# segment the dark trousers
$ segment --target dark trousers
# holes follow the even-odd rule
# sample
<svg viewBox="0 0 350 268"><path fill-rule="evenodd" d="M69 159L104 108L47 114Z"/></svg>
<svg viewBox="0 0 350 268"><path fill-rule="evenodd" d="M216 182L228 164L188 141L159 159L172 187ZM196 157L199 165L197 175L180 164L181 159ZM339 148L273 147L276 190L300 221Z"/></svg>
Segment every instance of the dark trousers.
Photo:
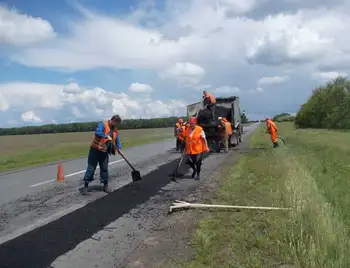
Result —
<svg viewBox="0 0 350 268"><path fill-rule="evenodd" d="M201 171L202 159L202 154L189 154L188 156L188 160L187 162L193 170L195 172L199 175Z"/></svg>
<svg viewBox="0 0 350 268"><path fill-rule="evenodd" d="M212 120L216 120L218 118L215 118L215 109L216 105L212 103L211 104L209 99L205 99L203 103L204 104L204 108L205 107L210 110L211 110L212 114Z"/></svg>
<svg viewBox="0 0 350 268"><path fill-rule="evenodd" d="M176 139L176 150L180 150L181 148L181 140L177 138Z"/></svg>
<svg viewBox="0 0 350 268"><path fill-rule="evenodd" d="M92 181L93 181L94 174L98 164L100 168L100 179L101 183L106 184L108 183L108 170L109 156L108 152L102 152L90 146L90 150L88 156L88 164L84 178L84 182L87 184Z"/></svg>

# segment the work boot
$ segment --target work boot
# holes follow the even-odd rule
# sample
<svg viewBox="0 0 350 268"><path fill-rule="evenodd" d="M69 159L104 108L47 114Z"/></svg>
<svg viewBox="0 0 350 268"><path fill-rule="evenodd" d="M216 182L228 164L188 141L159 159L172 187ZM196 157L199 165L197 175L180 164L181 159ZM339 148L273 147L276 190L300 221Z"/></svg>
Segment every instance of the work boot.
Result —
<svg viewBox="0 0 350 268"><path fill-rule="evenodd" d="M197 174L196 178L194 179L196 180L200 180L200 174Z"/></svg>
<svg viewBox="0 0 350 268"><path fill-rule="evenodd" d="M194 169L192 174L192 178L195 178L196 172L196 170Z"/></svg>
<svg viewBox="0 0 350 268"><path fill-rule="evenodd" d="M81 190L82 195L88 195L88 183L85 183L83 188Z"/></svg>
<svg viewBox="0 0 350 268"><path fill-rule="evenodd" d="M273 148L275 148L279 147L279 145L276 141L273 146Z"/></svg>
<svg viewBox="0 0 350 268"><path fill-rule="evenodd" d="M109 189L108 184L104 184L103 187L103 191L107 193L111 193L112 192L110 188Z"/></svg>

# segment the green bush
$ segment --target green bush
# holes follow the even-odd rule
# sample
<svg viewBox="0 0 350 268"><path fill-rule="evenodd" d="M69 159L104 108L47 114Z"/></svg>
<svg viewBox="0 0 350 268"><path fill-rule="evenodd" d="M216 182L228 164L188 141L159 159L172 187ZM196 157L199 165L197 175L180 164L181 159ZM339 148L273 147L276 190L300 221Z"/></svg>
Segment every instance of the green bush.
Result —
<svg viewBox="0 0 350 268"><path fill-rule="evenodd" d="M338 77L325 85L314 89L310 98L301 107L297 113L295 119L295 125L300 128L315 128L338 129L350 129L350 115L349 111L350 105L350 98L349 94L350 86L350 81L343 77Z"/></svg>

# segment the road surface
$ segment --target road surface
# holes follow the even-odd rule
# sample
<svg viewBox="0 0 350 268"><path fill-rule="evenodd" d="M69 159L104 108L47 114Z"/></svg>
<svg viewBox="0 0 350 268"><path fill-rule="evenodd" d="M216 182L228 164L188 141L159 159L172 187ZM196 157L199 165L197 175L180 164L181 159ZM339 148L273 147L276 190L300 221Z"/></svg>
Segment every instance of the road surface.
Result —
<svg viewBox="0 0 350 268"><path fill-rule="evenodd" d="M1 267L49 267L103 267L119 267L128 254L135 248L154 224L162 219L166 213L163 206L189 192L201 182L186 178L179 183L170 183L168 176L175 166L180 155L171 150L174 146L174 140L154 144L126 149L125 153L141 172L144 180L135 184L130 184L130 169L125 162L117 158L111 159L111 187L117 190L108 195L100 191L100 187L95 186L98 191L92 192L88 197L84 197L78 192L86 164L86 159L80 159L63 163L64 170L67 178L65 183L60 183L53 180L57 172L57 166L48 166L2 175L0 179L10 190L1 187L1 202L0 257ZM203 174L208 173L217 168L226 155L211 155L204 160ZM258 123L245 127L246 135L256 128ZM105 247L113 248L113 252L100 252ZM106 230L112 230L110 234L106 236ZM188 167L184 165L183 170L187 171Z"/></svg>

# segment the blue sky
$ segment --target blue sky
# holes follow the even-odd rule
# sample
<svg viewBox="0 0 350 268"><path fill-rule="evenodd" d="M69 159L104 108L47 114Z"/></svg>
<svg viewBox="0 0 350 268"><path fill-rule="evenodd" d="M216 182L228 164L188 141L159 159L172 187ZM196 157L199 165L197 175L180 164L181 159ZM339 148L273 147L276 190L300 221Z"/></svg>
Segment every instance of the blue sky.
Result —
<svg viewBox="0 0 350 268"><path fill-rule="evenodd" d="M339 75L348 75L350 49L348 40L350 3L340 0L331 1L271 0L248 0L244 2L236 0L180 0L110 1L77 0L73 1L7 0L0 8L0 110L3 115L0 119L0 128L36 124L69 122L101 119L117 113L126 118L169 116L185 114L187 104L198 101L201 97L201 91L205 89L217 96L240 95L241 105L251 119L259 119L282 112L295 113L311 93L313 88Z"/></svg>

